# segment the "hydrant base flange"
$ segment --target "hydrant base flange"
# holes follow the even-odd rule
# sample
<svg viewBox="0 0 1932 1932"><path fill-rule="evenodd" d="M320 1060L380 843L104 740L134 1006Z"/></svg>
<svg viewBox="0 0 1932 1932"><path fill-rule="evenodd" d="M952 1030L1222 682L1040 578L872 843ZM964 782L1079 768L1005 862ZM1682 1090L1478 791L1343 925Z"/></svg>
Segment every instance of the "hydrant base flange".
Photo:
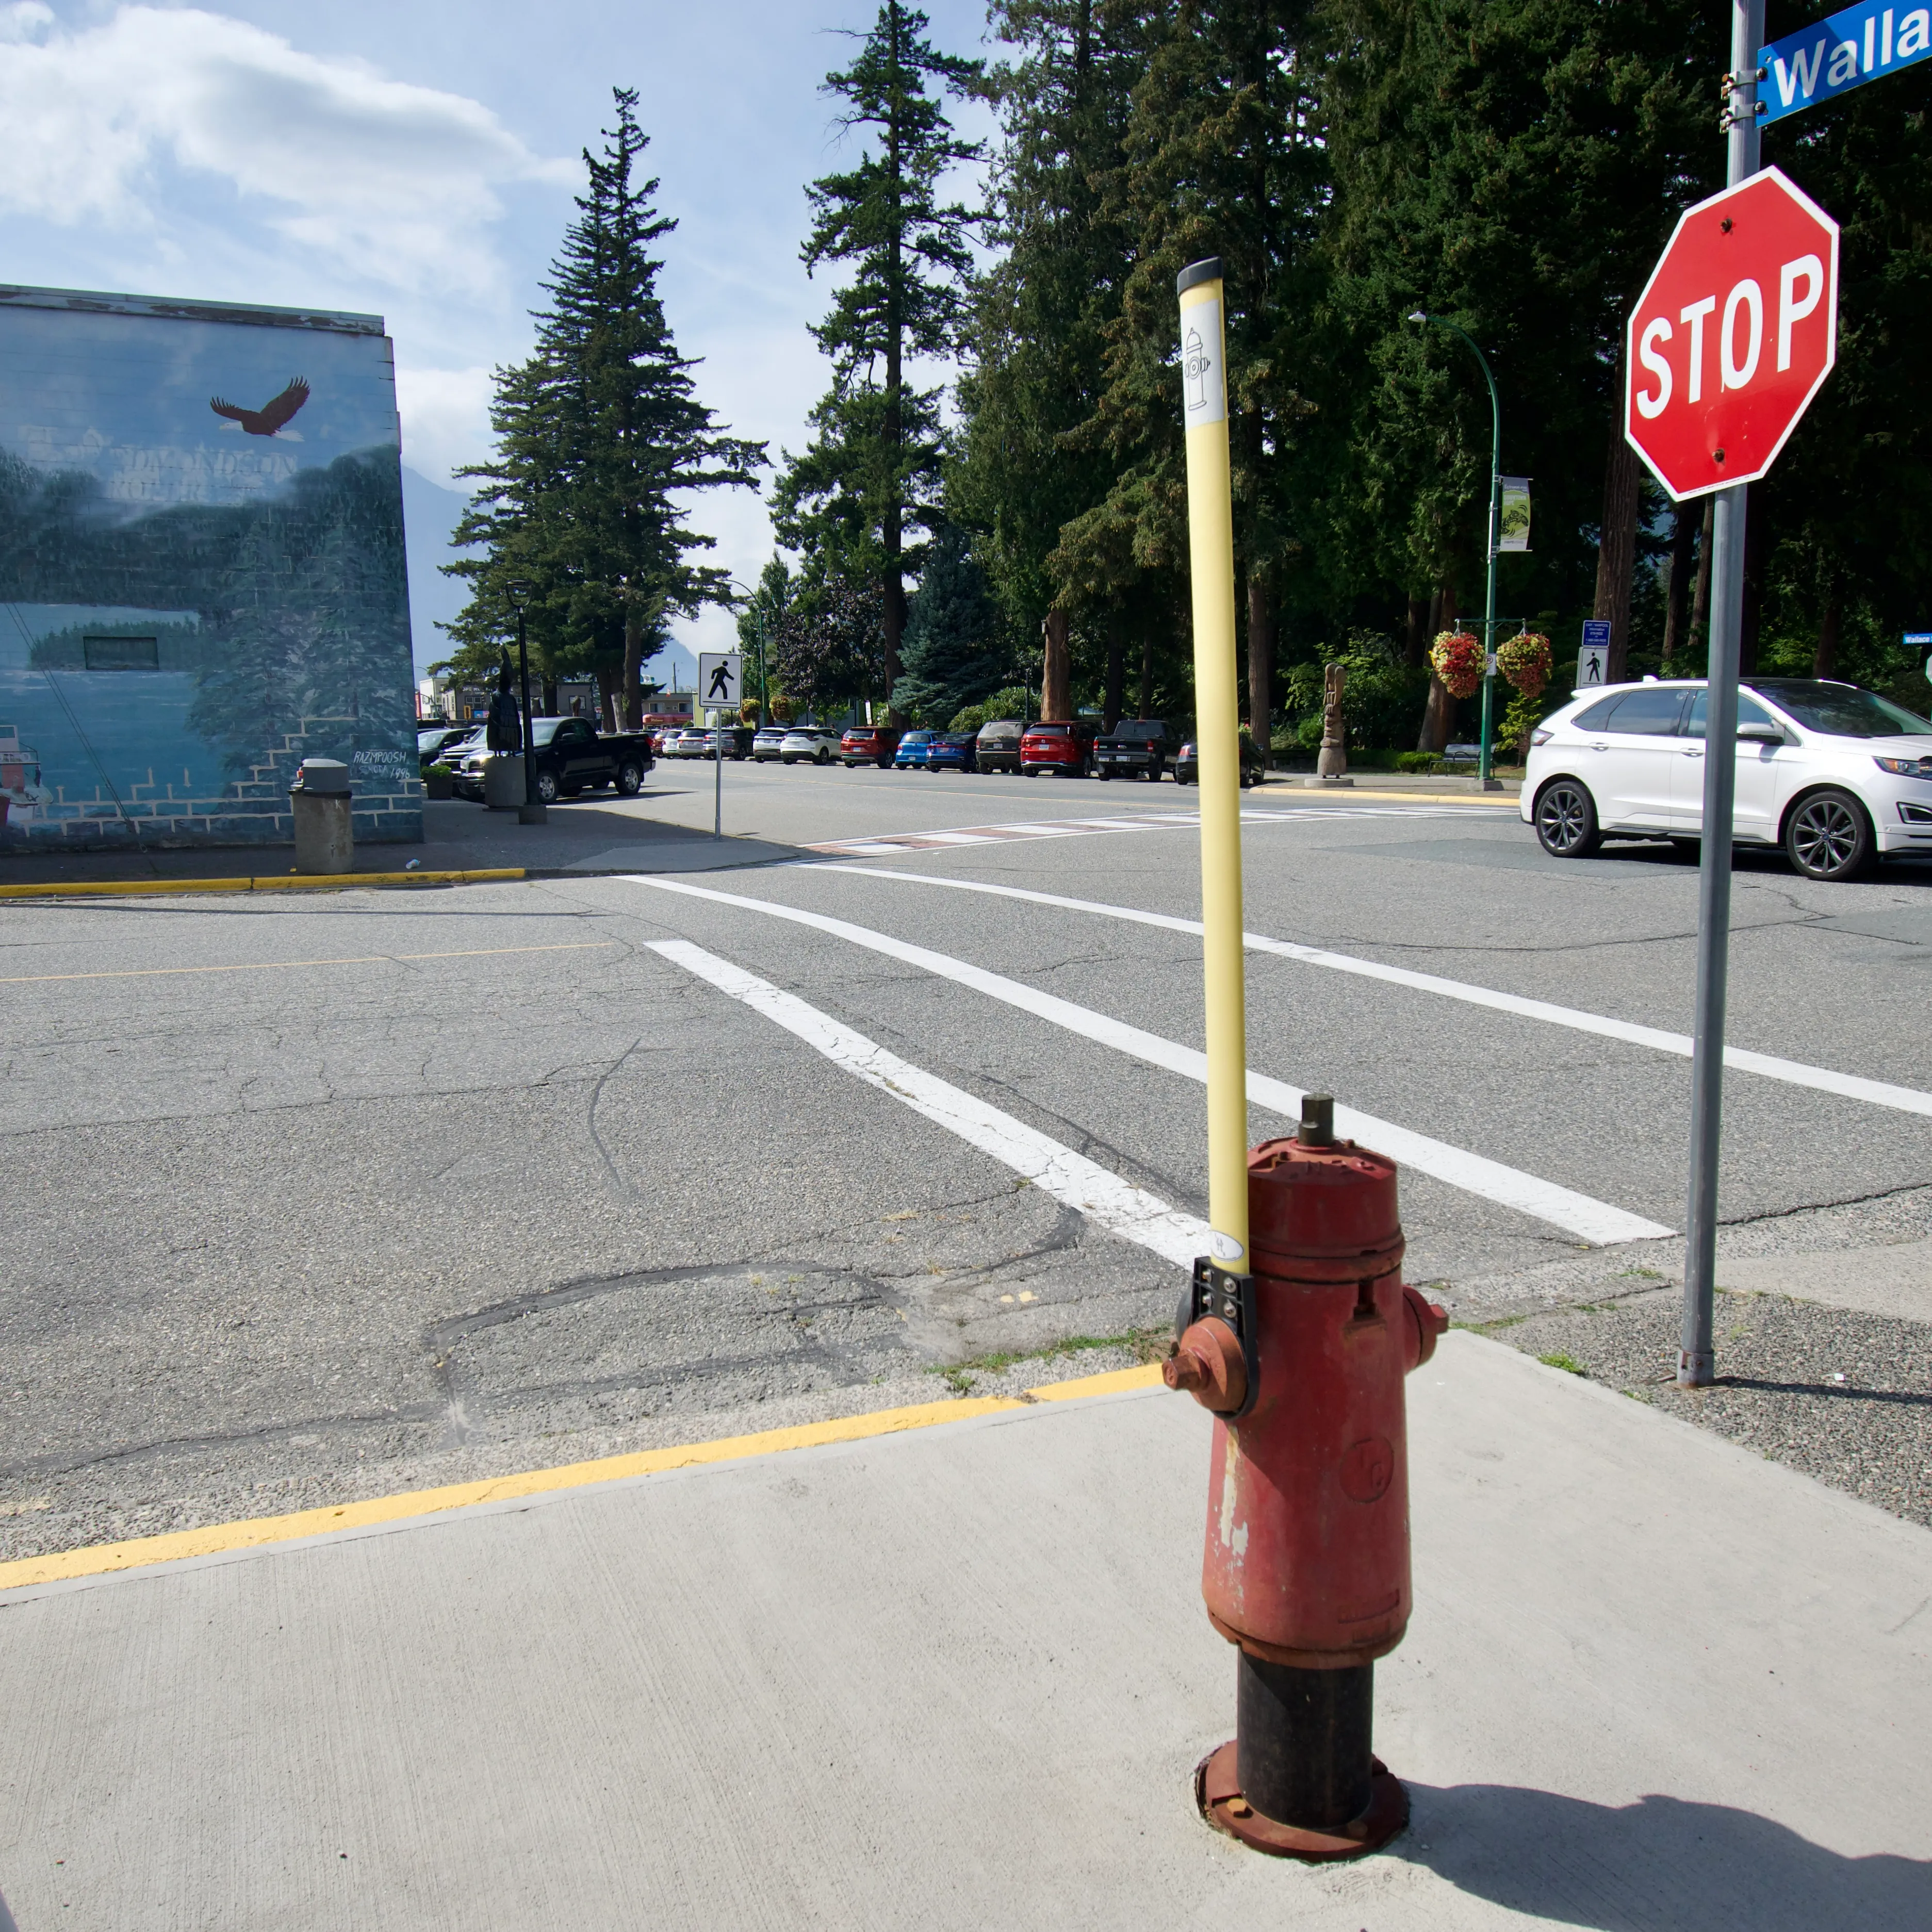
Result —
<svg viewBox="0 0 1932 1932"><path fill-rule="evenodd" d="M1248 1803L1240 1789L1237 1766L1237 1742L1231 1739L1202 1761L1195 1774L1196 1801L1202 1816L1210 1826L1258 1851L1309 1862L1328 1862L1354 1858L1379 1850L1400 1834L1408 1824L1409 1803L1406 1790L1378 1757L1372 1760L1370 1802L1360 1816L1334 1829L1298 1828L1264 1816Z"/></svg>

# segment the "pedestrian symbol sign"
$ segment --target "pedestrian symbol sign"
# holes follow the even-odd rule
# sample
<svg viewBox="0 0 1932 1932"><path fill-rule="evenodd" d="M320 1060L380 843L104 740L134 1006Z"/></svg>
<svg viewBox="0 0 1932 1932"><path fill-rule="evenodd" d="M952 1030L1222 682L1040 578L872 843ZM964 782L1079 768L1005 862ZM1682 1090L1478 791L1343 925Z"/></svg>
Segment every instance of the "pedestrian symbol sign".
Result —
<svg viewBox="0 0 1932 1932"><path fill-rule="evenodd" d="M699 692L700 704L707 710L736 710L740 704L742 687L742 653L735 652L701 653L699 658Z"/></svg>
<svg viewBox="0 0 1932 1932"><path fill-rule="evenodd" d="M1612 626L1609 620L1592 620L1584 622L1582 647L1579 655L1576 688L1599 686L1605 683Z"/></svg>

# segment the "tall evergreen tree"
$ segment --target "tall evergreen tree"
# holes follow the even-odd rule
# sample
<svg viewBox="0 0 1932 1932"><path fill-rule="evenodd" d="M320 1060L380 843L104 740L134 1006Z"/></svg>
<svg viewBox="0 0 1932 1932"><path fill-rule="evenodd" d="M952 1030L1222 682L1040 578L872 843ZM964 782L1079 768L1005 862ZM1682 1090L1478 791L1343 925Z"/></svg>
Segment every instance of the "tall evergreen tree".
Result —
<svg viewBox="0 0 1932 1932"><path fill-rule="evenodd" d="M1011 661L999 610L962 530L946 524L934 537L919 590L910 601L903 647L904 671L891 690L893 710L925 723L944 725L961 709L986 697L1000 686Z"/></svg>
<svg viewBox="0 0 1932 1932"><path fill-rule="evenodd" d="M1112 335L1108 387L1076 446L1107 447L1120 466L1108 496L1064 531L1055 562L1070 576L1122 551L1178 574L1186 556L1184 458L1176 372L1174 276L1191 260L1219 255L1226 271L1228 373L1238 564L1246 586L1250 708L1262 744L1271 706L1276 614L1285 580L1312 551L1318 500L1312 441L1327 426L1316 401L1327 366L1321 230L1329 186L1312 46L1318 42L1308 0L1179 0L1134 94L1122 164L1108 182L1108 208L1133 234L1133 257Z"/></svg>
<svg viewBox="0 0 1932 1932"><path fill-rule="evenodd" d="M1720 179L1723 154L1709 102L1723 60L1718 8L1689 8L1670 0L1329 0L1334 52L1327 80L1328 124L1336 189L1329 240L1337 264L1337 301L1360 354L1351 461L1336 509L1354 549L1355 581L1400 584L1416 609L1446 622L1480 596L1491 433L1487 388L1462 344L1406 320L1415 310L1456 321L1484 346L1502 395L1504 467L1534 476L1538 498L1536 555L1503 565L1502 611L1608 608L1619 654L1628 646L1630 568L1636 545L1641 478L1621 434L1621 357L1625 317L1681 208ZM1448 699L1436 685L1424 737L1439 749L1451 724ZM1431 624L1412 624L1417 656Z"/></svg>
<svg viewBox="0 0 1932 1932"><path fill-rule="evenodd" d="M1120 166L1133 90L1171 10L1163 0L1002 0L989 10L992 28L1017 55L992 70L989 85L1000 105L1004 136L994 172L994 239L1004 252L976 287L959 400L966 431L948 477L947 501L952 515L969 525L1013 627L1029 638L1045 621L1046 717L1070 716L1073 610L1094 612L1107 646L1108 692L1116 692L1129 633L1159 626L1174 592L1171 580L1150 593L1148 571L1129 542L1090 542L1068 568L1049 567L1064 527L1105 500L1119 467L1103 444L1070 440L1094 412L1106 384L1108 331L1118 316L1133 245L1130 227L1106 204L1106 186Z"/></svg>
<svg viewBox="0 0 1932 1932"><path fill-rule="evenodd" d="M577 638L620 642L620 685L625 723L634 728L640 718L644 649L670 612L692 616L703 604L731 601L728 572L701 560L713 540L690 529L680 499L695 489L755 486L764 446L724 434L694 392L694 361L679 354L656 286L662 262L651 250L676 224L655 211L658 180L634 178L648 138L636 124L634 89L614 89L617 118L599 155L584 151L589 182L555 266L530 363L498 375L499 458L472 471L485 484L454 541L488 544L488 556L446 567L471 579L478 620L507 630L504 585L520 575L538 592L546 630L558 623Z"/></svg>
<svg viewBox="0 0 1932 1932"><path fill-rule="evenodd" d="M856 167L812 184L814 226L800 253L808 270L848 264L854 272L813 334L833 364L833 386L812 412L813 439L802 454L790 460L776 490L776 524L782 543L806 554L808 578L873 580L880 593L885 688L897 681L904 616L904 573L922 554L906 533L931 528L937 516L943 439L938 388L921 388L908 377L908 362L950 355L957 343L972 262L970 242L980 214L941 196L942 178L950 168L981 159L979 145L957 138L944 110L945 95L966 96L980 86L980 63L938 52L924 37L928 17L919 10L886 0L850 67L827 76L825 89L843 101L839 124L868 137Z"/></svg>

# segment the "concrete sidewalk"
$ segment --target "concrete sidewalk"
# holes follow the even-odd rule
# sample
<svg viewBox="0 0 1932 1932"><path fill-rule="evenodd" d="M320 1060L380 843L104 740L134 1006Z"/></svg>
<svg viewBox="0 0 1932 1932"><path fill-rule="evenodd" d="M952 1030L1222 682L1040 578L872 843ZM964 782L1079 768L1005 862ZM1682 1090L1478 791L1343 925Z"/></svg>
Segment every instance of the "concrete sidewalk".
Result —
<svg viewBox="0 0 1932 1932"><path fill-rule="evenodd" d="M800 856L793 845L729 835L722 838L652 818L654 794L650 788L634 802L595 797L560 802L550 808L544 825L523 826L513 812L494 812L466 801L424 801L423 842L416 844L362 844L356 850L352 874L393 874L410 867L428 873L520 868L530 874L701 871L762 864ZM0 854L0 885L37 886L165 880L188 882L293 872L292 845L140 850L130 844L106 851L30 854L16 844Z"/></svg>
<svg viewBox="0 0 1932 1932"><path fill-rule="evenodd" d="M1410 1784L1414 1822L1390 1852L1352 1867L1312 1870L1258 1857L1208 1832L1192 1809L1192 1768L1232 1730L1233 1666L1198 1598L1208 1418L1162 1390L1048 1404L909 1434L706 1467L0 1598L0 1888L20 1928L511 1928L1257 1925L1391 1932L1524 1924L1807 1932L1932 1924L1932 1822L1922 1796L1932 1711L1932 1537L1693 1428L1460 1333L1411 1382L1418 1615L1406 1646L1379 1669L1378 1750Z"/></svg>

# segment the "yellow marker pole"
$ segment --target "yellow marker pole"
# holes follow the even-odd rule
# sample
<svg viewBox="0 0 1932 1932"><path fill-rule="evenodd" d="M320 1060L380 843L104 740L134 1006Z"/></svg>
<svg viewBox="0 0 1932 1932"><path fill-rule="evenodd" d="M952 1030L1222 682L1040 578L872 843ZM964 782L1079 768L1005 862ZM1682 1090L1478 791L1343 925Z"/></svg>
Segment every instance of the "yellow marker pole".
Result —
<svg viewBox="0 0 1932 1932"><path fill-rule="evenodd" d="M1226 394L1222 266L1218 257L1192 263L1178 277L1196 674L1196 730L1200 808L1209 1154L1209 1210L1214 1262L1228 1273L1247 1272L1248 1219L1244 928L1240 821L1240 758L1229 448Z"/></svg>

